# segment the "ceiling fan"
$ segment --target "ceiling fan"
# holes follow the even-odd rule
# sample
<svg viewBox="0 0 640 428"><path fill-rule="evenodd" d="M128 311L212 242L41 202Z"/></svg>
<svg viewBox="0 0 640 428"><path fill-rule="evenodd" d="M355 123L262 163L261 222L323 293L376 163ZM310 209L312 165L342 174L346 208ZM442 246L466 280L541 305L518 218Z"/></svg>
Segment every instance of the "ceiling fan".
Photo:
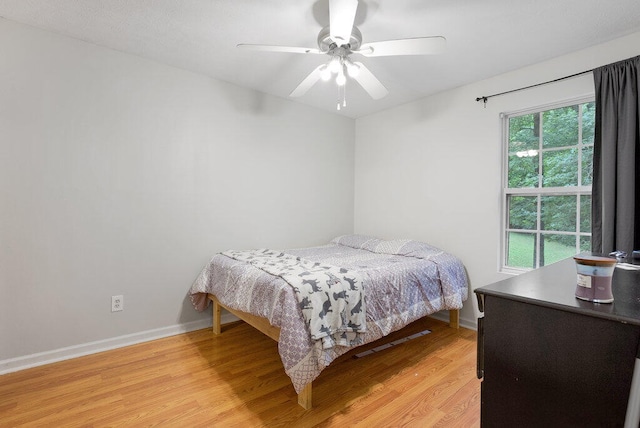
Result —
<svg viewBox="0 0 640 428"><path fill-rule="evenodd" d="M447 41L443 36L421 37L382 41L362 44L362 34L354 24L359 0L329 0L329 13L330 17L329 26L322 29L318 36L318 48L292 47L255 44L237 44L238 48L257 51L311 54L324 54L330 57L329 61L317 67L290 93L290 97L299 97L303 95L315 84L320 80L329 81L334 75L339 91L339 97L337 105L338 110L346 106L345 87L347 75L357 82L374 99L380 99L387 95L388 91L385 87L363 63L358 61L352 61L351 54L357 54L368 57L407 55L420 55L437 54L443 52Z"/></svg>

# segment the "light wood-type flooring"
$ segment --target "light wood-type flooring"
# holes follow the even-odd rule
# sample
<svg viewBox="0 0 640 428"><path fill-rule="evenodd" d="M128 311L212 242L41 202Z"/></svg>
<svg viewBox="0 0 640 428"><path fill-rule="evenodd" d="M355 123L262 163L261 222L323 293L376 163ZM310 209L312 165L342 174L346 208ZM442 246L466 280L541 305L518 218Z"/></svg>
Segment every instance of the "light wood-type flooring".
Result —
<svg viewBox="0 0 640 428"><path fill-rule="evenodd" d="M335 361L313 384L313 409L305 410L297 405L297 397L279 358L276 342L242 322L224 326L221 336L214 337L210 330L202 330L61 362L0 376L0 427L28 426L39 427L109 426L118 427L162 426L167 427L349 427L353 426L374 427L478 427L480 417L480 382L476 377L476 332L462 328L458 331L437 320L426 317L378 342L359 348L357 352L427 329L432 333L361 358L348 354Z"/></svg>

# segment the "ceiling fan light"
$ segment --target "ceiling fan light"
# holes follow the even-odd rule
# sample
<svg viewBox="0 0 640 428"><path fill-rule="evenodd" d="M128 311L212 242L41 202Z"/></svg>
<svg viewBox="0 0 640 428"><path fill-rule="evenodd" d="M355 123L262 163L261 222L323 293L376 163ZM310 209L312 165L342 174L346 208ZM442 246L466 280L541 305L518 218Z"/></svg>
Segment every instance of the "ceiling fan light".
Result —
<svg viewBox="0 0 640 428"><path fill-rule="evenodd" d="M336 78L336 84L339 86L344 86L346 83L346 78L344 74L340 72Z"/></svg>
<svg viewBox="0 0 640 428"><path fill-rule="evenodd" d="M319 71L321 80L326 81L330 80L332 74L328 66L326 65L322 66Z"/></svg>
<svg viewBox="0 0 640 428"><path fill-rule="evenodd" d="M360 67L356 64L350 61L348 61L347 63L346 61L346 66L347 72L350 77L354 78L358 76L360 71Z"/></svg>
<svg viewBox="0 0 640 428"><path fill-rule="evenodd" d="M328 65L328 69L333 73L338 73L341 69L342 68L340 60L337 56L333 56Z"/></svg>

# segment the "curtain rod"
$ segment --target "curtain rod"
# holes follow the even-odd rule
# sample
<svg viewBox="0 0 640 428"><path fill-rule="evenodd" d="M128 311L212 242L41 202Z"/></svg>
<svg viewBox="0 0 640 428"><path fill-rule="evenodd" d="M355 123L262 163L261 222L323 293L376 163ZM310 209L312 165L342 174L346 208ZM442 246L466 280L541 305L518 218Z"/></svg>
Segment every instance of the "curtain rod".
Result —
<svg viewBox="0 0 640 428"><path fill-rule="evenodd" d="M523 90L556 82L575 77L592 72L596 69L592 69L570 75L544 82L503 92L490 95L486 96L477 97L476 102L483 101L486 108L486 104L489 98L495 97L515 92Z"/></svg>

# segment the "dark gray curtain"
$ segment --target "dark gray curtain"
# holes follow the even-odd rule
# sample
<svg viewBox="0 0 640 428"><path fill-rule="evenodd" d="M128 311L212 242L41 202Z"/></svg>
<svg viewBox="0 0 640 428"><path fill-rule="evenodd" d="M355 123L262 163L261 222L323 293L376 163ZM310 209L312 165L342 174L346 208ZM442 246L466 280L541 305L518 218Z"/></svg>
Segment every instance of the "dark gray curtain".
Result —
<svg viewBox="0 0 640 428"><path fill-rule="evenodd" d="M626 251L630 256L633 249L640 250L640 144L639 123L640 101L638 92L640 81L640 56L594 69L595 95L596 104L592 198L592 252L607 253L616 250Z"/></svg>

